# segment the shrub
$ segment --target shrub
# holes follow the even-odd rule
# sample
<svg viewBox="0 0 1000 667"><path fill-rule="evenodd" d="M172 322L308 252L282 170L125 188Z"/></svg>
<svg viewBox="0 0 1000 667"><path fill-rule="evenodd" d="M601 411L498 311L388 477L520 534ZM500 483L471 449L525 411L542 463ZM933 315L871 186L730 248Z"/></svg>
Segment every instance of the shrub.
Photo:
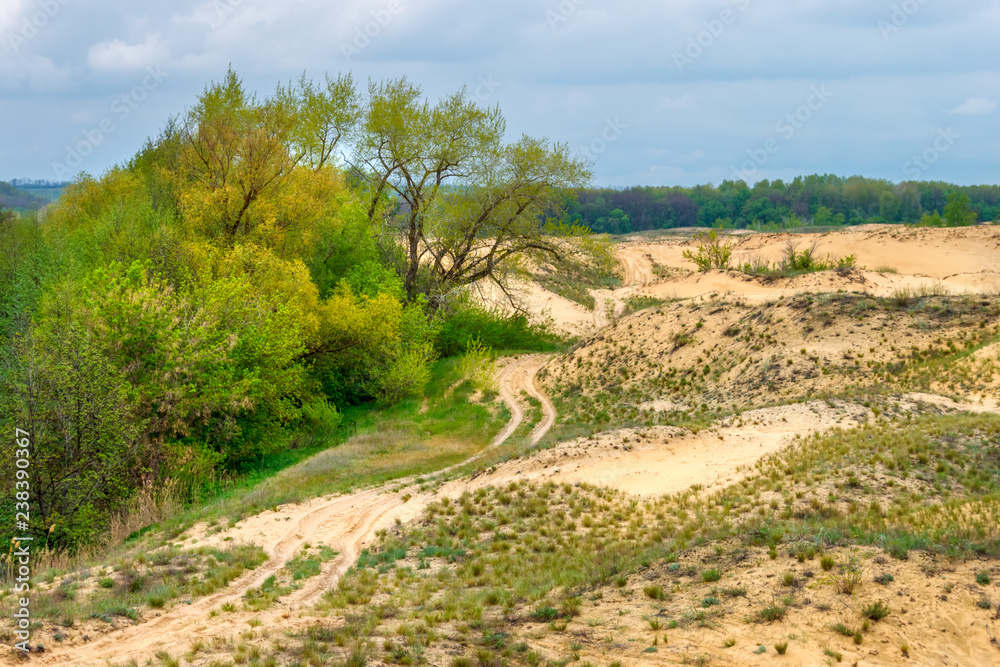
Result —
<svg viewBox="0 0 1000 667"><path fill-rule="evenodd" d="M786 641L784 642L780 642L775 644L775 648L776 652L780 655L785 655L788 647L788 642Z"/></svg>
<svg viewBox="0 0 1000 667"><path fill-rule="evenodd" d="M496 393L499 389L499 374L496 363L496 358L491 348L476 338L469 343L459 363L459 372L464 379L468 380L474 388L485 393Z"/></svg>
<svg viewBox="0 0 1000 667"><path fill-rule="evenodd" d="M787 609L785 606L777 604L772 604L758 611L758 618L763 621L770 622L779 621L784 619L787 613Z"/></svg>
<svg viewBox="0 0 1000 667"><path fill-rule="evenodd" d="M707 233L698 233L694 239L699 242L694 253L690 249L683 251L683 257L695 263L699 272L704 272L713 269L729 270L732 257L734 245L733 241L724 241L719 235L718 230L713 230Z"/></svg>
<svg viewBox="0 0 1000 667"><path fill-rule="evenodd" d="M546 607L541 607L535 610L532 615L535 620L547 622L551 621L558 617L559 613L556 609L550 606L544 606Z"/></svg>
<svg viewBox="0 0 1000 667"><path fill-rule="evenodd" d="M498 310L489 310L468 305L460 304L444 316L436 340L437 350L442 357L453 356L467 351L471 341L477 341L482 345L493 350L517 350L550 351L557 350L562 340L545 325L532 323L525 315L509 315Z"/></svg>
<svg viewBox="0 0 1000 667"><path fill-rule="evenodd" d="M859 563L853 562L847 566L837 582L837 589L839 593L851 595L862 582L862 574Z"/></svg>
<svg viewBox="0 0 1000 667"><path fill-rule="evenodd" d="M713 569L705 570L702 574L703 581L707 583L716 582L721 579L721 572L717 569Z"/></svg>
<svg viewBox="0 0 1000 667"><path fill-rule="evenodd" d="M991 584L991 577L990 573L986 570L981 570L976 575L976 582L981 585L985 586Z"/></svg>
<svg viewBox="0 0 1000 667"><path fill-rule="evenodd" d="M657 600L662 600L666 599L666 594L662 586L658 584L645 586L643 590L647 597Z"/></svg>
<svg viewBox="0 0 1000 667"><path fill-rule="evenodd" d="M890 609L885 603L880 601L863 607L862 614L864 617L877 622L882 620L890 614Z"/></svg>

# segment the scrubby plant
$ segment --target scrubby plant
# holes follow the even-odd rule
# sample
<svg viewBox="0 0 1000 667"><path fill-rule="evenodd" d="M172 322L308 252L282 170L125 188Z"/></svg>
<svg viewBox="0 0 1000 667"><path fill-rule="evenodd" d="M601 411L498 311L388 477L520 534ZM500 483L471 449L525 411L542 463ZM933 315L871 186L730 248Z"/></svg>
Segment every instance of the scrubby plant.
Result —
<svg viewBox="0 0 1000 667"><path fill-rule="evenodd" d="M735 244L731 241L725 239L719 234L718 230L712 230L706 233L699 232L694 239L699 243L694 251L687 249L683 251L683 257L694 263L700 272L705 272L714 269L729 270Z"/></svg>

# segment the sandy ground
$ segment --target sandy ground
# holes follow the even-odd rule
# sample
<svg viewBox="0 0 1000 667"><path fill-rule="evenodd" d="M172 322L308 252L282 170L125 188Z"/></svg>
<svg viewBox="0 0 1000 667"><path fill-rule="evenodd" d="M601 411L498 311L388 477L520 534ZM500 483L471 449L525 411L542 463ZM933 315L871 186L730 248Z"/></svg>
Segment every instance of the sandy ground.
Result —
<svg viewBox="0 0 1000 667"><path fill-rule="evenodd" d="M817 557L802 563L784 553L772 561L763 547L738 552L738 558L721 557L708 547L686 555L674 572L662 564L632 578L624 588L605 587L600 600L584 602L580 616L561 633L546 633L539 643L551 656L565 655L567 642L577 642L582 661L603 665L615 660L632 667L685 664L736 667L843 665L863 667L908 665L982 667L1000 665L1000 621L994 611L980 609L976 603L985 597L996 599L1000 590L994 583L986 587L975 584L975 572L996 567L985 561L950 562L945 558L914 552L906 562L892 559L876 548L837 548L826 552L840 564L856 559L861 565L865 580L852 596L835 591L836 572L822 572ZM832 629L837 622L856 630L863 626L862 608L876 602L886 603L892 611L883 621L871 624L860 645ZM782 623L753 622L756 612L786 594L796 598ZM676 592L668 602L649 601L641 589L652 582ZM665 629L668 619L681 619L697 610L708 612L707 624L684 623L675 629ZM700 572L710 567L721 569L724 577L717 583L703 583ZM746 595L730 599L718 591L728 588L746 588ZM700 601L709 596L722 598L720 605L705 610ZM790 588L778 583L785 573L792 572L798 583ZM874 577L891 573L893 581L884 586L873 582ZM653 633L647 619L660 619L662 630ZM780 643L788 645L786 655L778 655L774 646ZM525 634L541 629L537 624L524 627ZM656 638L655 652L648 651Z"/></svg>
<svg viewBox="0 0 1000 667"><path fill-rule="evenodd" d="M416 518L430 502L441 496L418 491L412 480L402 480L389 485L340 496L327 496L300 504L280 507L243 520L229 530L206 537L206 526L196 526L182 542L189 547L240 544L260 544L269 555L268 563L240 577L220 592L165 611L140 624L124 627L89 643L76 636L37 657L36 662L49 665L103 665L110 660L121 663L134 658L141 662L158 651L186 652L192 639L234 635L248 628L247 621L257 618L267 625L279 623L286 629L298 624L291 616L315 604L357 559L379 530ZM236 612L209 616L209 612L229 602L239 607L245 590L258 587L270 576L276 574L306 543L327 545L339 552L337 557L324 565L321 575L305 580L303 587L282 598L279 603L262 613ZM542 402L543 418L528 437L533 442L538 442L555 422L555 407L538 389L534 378L549 358L545 355L526 355L507 362L500 373L500 393L513 415L510 421L489 447L497 447L507 440L524 420L525 409L518 397L522 391ZM464 465L481 457L486 450L457 465Z"/></svg>
<svg viewBox="0 0 1000 667"><path fill-rule="evenodd" d="M623 286L615 290L591 290L598 304L593 311L531 283L519 286L527 311L550 317L558 330L573 336L586 336L608 324L605 303L612 301L616 315L622 312L626 298L639 294L665 299L687 299L714 293L738 296L753 304L806 292L838 291L861 292L877 296L889 296L898 289L930 289L950 293L1000 294L1000 226L980 226L949 229L904 227L891 225L865 225L836 232L821 234L755 233L733 234L735 265L758 257L773 262L779 260L790 241L801 251L815 243L816 257L855 255L860 270L844 276L826 272L776 280L756 278L734 271L695 272L693 263L683 257L683 251L694 248L697 243L688 237L668 236L661 238L627 237L615 248L623 269ZM657 277L656 265L665 277Z"/></svg>
<svg viewBox="0 0 1000 667"><path fill-rule="evenodd" d="M825 401L804 403L749 411L743 414L743 426L725 425L695 434L679 432L671 427L614 430L590 438L566 442L528 459L510 461L463 487L467 489L487 485L496 485L511 479L594 484L616 488L638 496L654 496L684 491L696 484L707 491L739 480L742 471L759 459L790 444L796 435L804 436L837 426L847 427L867 422L875 417L867 408L847 403L831 407Z"/></svg>

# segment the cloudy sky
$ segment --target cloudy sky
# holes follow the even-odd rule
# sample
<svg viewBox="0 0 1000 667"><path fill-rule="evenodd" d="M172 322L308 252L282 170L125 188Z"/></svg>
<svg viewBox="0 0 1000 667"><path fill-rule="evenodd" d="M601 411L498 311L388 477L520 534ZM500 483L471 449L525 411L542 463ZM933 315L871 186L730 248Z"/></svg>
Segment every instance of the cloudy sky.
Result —
<svg viewBox="0 0 1000 667"><path fill-rule="evenodd" d="M559 140L594 161L595 185L691 185L741 177L750 182L813 173L859 174L897 181L915 178L971 184L1000 183L1000 0L545 0L178 0L156 4L119 0L0 0L0 181L16 177L63 179L82 171L96 175L128 158L172 116L189 107L208 81L220 79L230 62L249 86L265 94L305 71L311 76L350 71L361 81L406 75L433 98L463 87L484 103L502 105L512 137L525 133Z"/></svg>

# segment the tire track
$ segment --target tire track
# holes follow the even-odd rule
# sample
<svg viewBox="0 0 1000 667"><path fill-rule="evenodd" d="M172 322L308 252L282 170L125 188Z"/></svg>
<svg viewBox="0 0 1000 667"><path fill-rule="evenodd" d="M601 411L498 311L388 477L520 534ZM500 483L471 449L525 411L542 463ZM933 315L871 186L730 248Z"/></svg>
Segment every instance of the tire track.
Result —
<svg viewBox="0 0 1000 667"><path fill-rule="evenodd" d="M164 651L175 654L189 650L192 640L234 635L248 628L248 620L259 619L265 628L280 625L285 630L308 626L311 620L295 618L296 614L317 603L357 559L379 530L416 517L438 495L420 491L414 486L415 478L407 478L347 495L328 497L282 510L279 514L292 514L295 520L275 543L263 546L269 557L265 564L240 576L224 589L185 605L181 604L147 621L115 630L92 642L73 646L60 646L39 656L36 662L47 665L106 665L110 661L122 663L133 659L141 663L155 652ZM534 378L551 357L547 355L527 355L510 362L500 373L500 395L513 416L487 448L462 462L439 471L446 472L475 461L508 440L524 421L525 411L518 398L522 390L542 403L543 418L529 436L530 443L537 443L555 423L556 412L553 404L538 388ZM340 553L324 566L320 575L305 582L303 587L281 598L269 608L260 612L238 611L209 617L209 612L227 603L238 605L247 590L259 587L269 577L278 573L306 542L327 544ZM267 522L277 521L277 517L267 515Z"/></svg>

